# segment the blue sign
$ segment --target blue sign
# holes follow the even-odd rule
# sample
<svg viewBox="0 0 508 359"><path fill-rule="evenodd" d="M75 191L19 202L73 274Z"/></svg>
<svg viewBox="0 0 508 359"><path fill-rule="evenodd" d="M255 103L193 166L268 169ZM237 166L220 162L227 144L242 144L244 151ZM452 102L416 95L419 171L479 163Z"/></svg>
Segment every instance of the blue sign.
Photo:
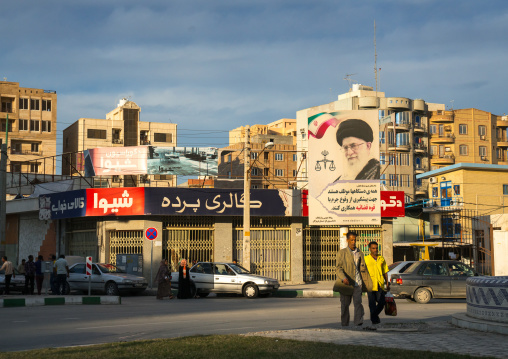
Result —
<svg viewBox="0 0 508 359"><path fill-rule="evenodd" d="M49 210L51 214L51 219L61 219L78 217L82 217L86 215L86 190L77 190L73 191L68 191L45 195L48 205L46 206L45 210Z"/></svg>
<svg viewBox="0 0 508 359"><path fill-rule="evenodd" d="M147 239L152 240L156 239L157 237L158 232L156 228L151 227L146 230L145 235Z"/></svg>

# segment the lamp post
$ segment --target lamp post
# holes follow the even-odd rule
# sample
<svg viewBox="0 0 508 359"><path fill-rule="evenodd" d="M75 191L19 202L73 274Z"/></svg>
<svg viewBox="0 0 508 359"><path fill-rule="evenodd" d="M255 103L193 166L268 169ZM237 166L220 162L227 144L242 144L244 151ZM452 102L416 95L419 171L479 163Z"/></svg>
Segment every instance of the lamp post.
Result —
<svg viewBox="0 0 508 359"><path fill-rule="evenodd" d="M250 130L249 126L246 126L245 131L244 164L244 207L243 230L243 247L242 266L249 271L251 270L251 266L250 251L251 247L250 242L250 205L251 169L252 165L250 163L251 152L250 141ZM260 156L266 149L270 149L274 146L274 142L266 142L263 149L258 156Z"/></svg>

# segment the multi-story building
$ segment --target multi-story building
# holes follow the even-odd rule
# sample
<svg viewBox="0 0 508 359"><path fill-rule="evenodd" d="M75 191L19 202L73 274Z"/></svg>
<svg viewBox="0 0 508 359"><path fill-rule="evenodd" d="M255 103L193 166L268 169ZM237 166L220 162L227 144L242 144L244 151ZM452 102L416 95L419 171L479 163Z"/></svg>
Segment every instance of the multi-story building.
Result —
<svg viewBox="0 0 508 359"><path fill-rule="evenodd" d="M338 96L338 100L330 103L301 110L297 112L297 151L303 157L308 149L308 118L322 112L330 112L354 110L378 110L380 122L380 146L381 182L383 190L403 190L406 195L406 202L411 202L423 198L427 198L427 188L415 180L415 175L429 170L428 155L428 114L433 111L444 110L444 104L428 103L421 99L411 99L403 97L386 97L383 92L374 91L372 87L355 84L350 92ZM305 180L307 177L307 161L304 161L300 172ZM306 181L300 181L299 187L306 187Z"/></svg>
<svg viewBox="0 0 508 359"><path fill-rule="evenodd" d="M445 111L433 111L429 119L430 147L430 169L434 170L458 163L508 164L507 155L508 144L506 128L508 127L508 118L504 116L497 116L485 111L471 108Z"/></svg>
<svg viewBox="0 0 508 359"><path fill-rule="evenodd" d="M269 189L278 188L295 188L298 177L299 160L296 149L295 140L295 127L296 121L292 119L282 119L266 125L255 125L250 128L251 156L251 188ZM230 131L230 146L220 149L218 176L214 187L243 188L244 170L244 155L245 127L240 127ZM265 148L265 144L272 141L274 145L271 149Z"/></svg>
<svg viewBox="0 0 508 359"><path fill-rule="evenodd" d="M0 120L0 143L4 143L7 138L8 154L7 171L16 173L33 174L41 173L48 174L55 174L56 136L57 112L57 96L56 91L45 90L41 89L20 87L18 82L0 81L0 95L1 99Z"/></svg>
<svg viewBox="0 0 508 359"><path fill-rule="evenodd" d="M140 118L141 108L135 103L126 99L122 99L116 108L107 114L105 119L81 118L65 129L63 135L63 149L62 174L69 175L76 173L84 175L84 168L83 151L93 148L102 147L116 147L146 145L169 147L176 146L176 138L177 124L168 123L142 122ZM171 175L146 175L136 176L127 175L123 176L109 176L93 179L99 187L110 186L129 186L146 185L154 182L159 186L176 186L176 177Z"/></svg>

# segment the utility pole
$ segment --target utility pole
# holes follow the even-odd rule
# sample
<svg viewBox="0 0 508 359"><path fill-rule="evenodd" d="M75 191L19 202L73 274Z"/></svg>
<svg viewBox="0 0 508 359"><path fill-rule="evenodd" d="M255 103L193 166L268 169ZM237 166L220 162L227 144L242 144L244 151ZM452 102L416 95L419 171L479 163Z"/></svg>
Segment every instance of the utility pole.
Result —
<svg viewBox="0 0 508 359"><path fill-rule="evenodd" d="M8 141L9 119L7 113L6 120L6 132L5 143L2 143L0 151L1 152L0 167L0 243L6 243L6 188L7 166L7 157ZM5 245L0 248L0 252L3 252L5 256L6 249Z"/></svg>
<svg viewBox="0 0 508 359"><path fill-rule="evenodd" d="M244 229L243 238L243 251L242 266L250 272L251 269L250 261L251 263L250 252L251 248L250 241L250 185L251 181L250 172L250 158L251 154L250 139L250 128L248 124L245 128L244 158L244 212L243 225Z"/></svg>

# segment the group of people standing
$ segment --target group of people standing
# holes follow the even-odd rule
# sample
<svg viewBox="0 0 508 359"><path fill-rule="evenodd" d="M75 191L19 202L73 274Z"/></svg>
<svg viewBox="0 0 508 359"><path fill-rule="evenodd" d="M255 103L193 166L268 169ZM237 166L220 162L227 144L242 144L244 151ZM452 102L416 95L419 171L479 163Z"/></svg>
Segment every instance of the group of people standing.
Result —
<svg viewBox="0 0 508 359"><path fill-rule="evenodd" d="M373 241L369 243L369 255L365 256L356 245L356 233L352 232L348 232L346 236L348 246L337 253L337 278L333 290L340 293L341 309L341 323L344 327L349 325L350 318L349 307L352 300L354 305L354 325L359 326L363 326L364 310L362 303L362 292L367 292L370 314L370 319L373 325L380 323L379 315L384 308L386 291L389 291L390 284L387 279L388 267L386 261L379 253L377 242Z"/></svg>
<svg viewBox="0 0 508 359"><path fill-rule="evenodd" d="M171 290L171 272L170 272L167 259L163 259L160 264L155 280L158 286L157 290L156 299L161 300L165 297L169 297L169 299L173 299L174 297ZM184 299L193 298L193 294L191 289L191 285L189 267L186 259L181 259L179 266L178 289L177 299Z"/></svg>
<svg viewBox="0 0 508 359"><path fill-rule="evenodd" d="M18 275L22 275L25 279L24 294L33 295L35 294L35 287L36 285L38 295L41 295L44 278L43 256L40 254L35 262L33 255L28 255L28 261L23 258L17 268ZM65 282L65 277L68 276L68 267L63 255L61 255L59 260L56 260L56 255L50 255L48 260L52 263L53 271L51 272L50 279L51 290L53 294L61 294L60 291L61 284L58 280L58 276L62 274L61 266L63 266L64 275L63 279ZM5 271L5 294L10 294L10 287L11 279L16 277L13 264L7 260L7 256L2 256L2 265L0 269Z"/></svg>

